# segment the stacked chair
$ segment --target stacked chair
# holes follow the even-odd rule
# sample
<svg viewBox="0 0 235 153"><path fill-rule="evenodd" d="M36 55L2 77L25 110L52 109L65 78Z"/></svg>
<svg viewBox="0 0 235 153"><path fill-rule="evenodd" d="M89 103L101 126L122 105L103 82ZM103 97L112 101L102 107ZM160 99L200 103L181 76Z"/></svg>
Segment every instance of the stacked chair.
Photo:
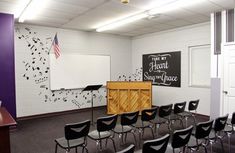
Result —
<svg viewBox="0 0 235 153"><path fill-rule="evenodd" d="M125 149L118 152L115 153L134 153L135 147L135 145L131 144L130 146Z"/></svg>
<svg viewBox="0 0 235 153"><path fill-rule="evenodd" d="M114 150L116 153L116 148L115 143L113 139L114 136L113 136L112 132L116 125L118 115L113 115L112 116L102 117L98 118L97 121L97 129L93 131L91 131L88 135L89 138L95 141L96 141L97 149L98 150L102 150L102 140L106 140L106 147L107 145L107 140L109 139L111 140L113 144Z"/></svg>
<svg viewBox="0 0 235 153"><path fill-rule="evenodd" d="M124 143L123 138L124 138L123 136L125 135L125 141L126 143L127 134L130 133L133 135L135 142L136 145L137 143L135 133L135 129L134 127L137 121L139 113L139 111L135 111L137 112L124 113L120 115L120 124L116 125L117 126L113 129L114 133L118 134L119 138L122 143Z"/></svg>
<svg viewBox="0 0 235 153"><path fill-rule="evenodd" d="M185 112L180 114L184 119L185 117L186 123L186 128L187 126L188 122L187 124L188 118L192 117L190 118L193 118L194 124L195 126L196 124L196 115L199 102L199 98L198 100L195 100L189 101L188 109L187 113L185 110Z"/></svg>
<svg viewBox="0 0 235 153"><path fill-rule="evenodd" d="M180 103L175 103L174 106L173 112L170 116L170 118L169 118L171 123L173 123L178 120L182 123L181 124L182 128L184 128L183 120L183 116L182 116L185 111L186 102L182 102Z"/></svg>
<svg viewBox="0 0 235 153"><path fill-rule="evenodd" d="M198 106L199 100L191 101L190 100L188 108L189 112L185 112L186 102L176 103L172 111L172 104L142 110L140 118L138 121L139 111L120 114L120 123L116 125L117 121L118 115L114 115L97 118L97 128L89 133L91 121L89 120L76 123L66 124L64 128L64 136L55 140L56 145L55 148L55 153L57 153L58 146L68 152L72 149L75 149L76 153L78 152L78 147L82 147L82 153L88 153L87 144L87 136L92 140L96 141L97 150L102 150L102 141L105 140L107 147L108 140L112 140L113 148L116 153L134 153L135 147L134 143L128 146L128 147L118 152L116 152L116 148L114 140L114 134L118 135L121 143L124 144L124 139L126 141L128 132L132 134L136 145L137 145L137 140L135 134L136 129L139 135L139 147L143 138L145 129L148 128L151 130L152 140L148 140L144 141L143 146L142 153L164 153L172 149L174 153L178 150L183 153L185 153L188 149L190 152L199 151L200 147L204 147L204 152L207 153L207 146L210 146L210 152L212 153L213 144L220 142L223 153L224 151L223 139L226 135L228 137L229 153L231 153L231 135L235 133L234 129L235 127L235 111L232 115L232 119L228 119L228 114L224 116L219 117L214 120L210 120L205 122L196 123L195 114L191 112L196 110ZM161 124L167 124L170 133L154 140L154 128L158 136L158 129ZM177 120L179 120L182 126L182 129L173 131L170 124ZM187 118L192 116L195 126L187 126ZM186 128L183 123L183 119L186 119ZM171 148L167 147L170 141Z"/></svg>
<svg viewBox="0 0 235 153"><path fill-rule="evenodd" d="M223 134L222 136L228 117L228 113L227 115L220 117L216 118L214 122L214 125L212 129L208 138L209 144L210 142L211 153L212 153L212 148L213 144L217 142L218 140L220 141L223 152L224 152L223 140L221 139L225 136Z"/></svg>
<svg viewBox="0 0 235 153"><path fill-rule="evenodd" d="M170 104L168 105L160 106L158 110L158 116L155 116L157 117L153 120L151 120L152 124L154 124L155 130L155 134L156 132L158 136L158 130L160 126L160 125L165 124L167 124L167 126L170 132L171 130L171 125L170 118L169 120L172 110L172 106L174 105Z"/></svg>
<svg viewBox="0 0 235 153"><path fill-rule="evenodd" d="M143 146L142 153L156 153L154 152L161 153L165 153L166 149L167 149L168 143L170 136L171 135L167 134L166 135L160 138L152 140L145 141L143 144Z"/></svg>
<svg viewBox="0 0 235 153"><path fill-rule="evenodd" d="M173 153L175 153L176 148L177 149L181 149L182 147L182 153L185 153L186 151L187 145L191 136L193 128L193 126L192 126L188 127L189 128L179 130L175 130L173 134L172 139L171 145L173 149Z"/></svg>
<svg viewBox="0 0 235 153"><path fill-rule="evenodd" d="M70 124L66 124L64 128L64 135L66 136L56 139L55 141L56 145L55 149L55 153L57 153L57 150L58 146L59 146L67 151L65 152L70 152L71 149L75 148L76 152L77 153L77 149L78 147L82 147L82 151L83 153L85 149L87 153L88 153L88 151L86 147L87 145L87 136L89 132L90 126L90 122L88 119L87 121L75 123Z"/></svg>
<svg viewBox="0 0 235 153"><path fill-rule="evenodd" d="M152 136L154 140L154 130L153 132L154 124L153 126L152 122L155 118L157 113L157 108L153 108L149 109L145 109L141 111L141 119L139 123L138 121L134 127L137 129L138 129L139 135L139 147L144 134L144 130L147 128L151 130Z"/></svg>
<svg viewBox="0 0 235 153"><path fill-rule="evenodd" d="M205 150L205 153L207 153L207 147L206 147L208 143L206 140L209 138L209 135L211 131L213 123L213 120L209 120L211 121L201 122L196 125L195 133L191 134L193 135L190 140L188 146L188 148L192 151L190 152L194 151L198 151L202 146Z"/></svg>
<svg viewBox="0 0 235 153"><path fill-rule="evenodd" d="M230 138L231 140L231 135L235 133L234 129L235 127L235 111L232 115L231 121L230 119L228 123L227 121L227 124L224 130L225 133L227 134L229 146L229 153L231 153L231 142Z"/></svg>

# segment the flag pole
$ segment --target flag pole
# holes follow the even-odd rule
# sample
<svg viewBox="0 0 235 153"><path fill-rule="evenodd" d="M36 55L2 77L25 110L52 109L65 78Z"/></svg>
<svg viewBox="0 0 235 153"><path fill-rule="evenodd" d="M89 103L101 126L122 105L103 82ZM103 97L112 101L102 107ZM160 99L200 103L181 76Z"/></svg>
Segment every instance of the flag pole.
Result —
<svg viewBox="0 0 235 153"><path fill-rule="evenodd" d="M51 50L51 49L53 45L54 40L55 42L55 36L57 35L57 31L54 37L49 50L49 55Z"/></svg>

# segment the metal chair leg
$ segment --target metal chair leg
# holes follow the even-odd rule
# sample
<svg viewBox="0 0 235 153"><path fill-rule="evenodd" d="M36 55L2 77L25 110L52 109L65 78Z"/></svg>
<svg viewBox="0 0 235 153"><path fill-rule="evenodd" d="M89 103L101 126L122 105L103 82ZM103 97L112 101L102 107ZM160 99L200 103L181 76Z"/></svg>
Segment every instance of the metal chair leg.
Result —
<svg viewBox="0 0 235 153"><path fill-rule="evenodd" d="M116 153L116 148L114 140L112 138L108 138L111 139L111 140L113 144L114 150Z"/></svg>
<svg viewBox="0 0 235 153"><path fill-rule="evenodd" d="M55 153L57 153L58 144L56 143L55 149Z"/></svg>
<svg viewBox="0 0 235 153"><path fill-rule="evenodd" d="M133 136L135 141L135 145L137 145L137 142L136 137L134 131L131 132Z"/></svg>
<svg viewBox="0 0 235 153"><path fill-rule="evenodd" d="M180 119L181 124L182 128L184 128L183 119Z"/></svg>
<svg viewBox="0 0 235 153"><path fill-rule="evenodd" d="M141 129L138 130L139 134L139 147L142 147L140 146L141 144L141 133L142 133Z"/></svg>
<svg viewBox="0 0 235 153"><path fill-rule="evenodd" d="M213 149L212 146L212 142L210 142L210 152L212 153Z"/></svg>
<svg viewBox="0 0 235 153"><path fill-rule="evenodd" d="M207 149L206 146L202 145L205 151L205 153L207 153Z"/></svg>
<svg viewBox="0 0 235 153"><path fill-rule="evenodd" d="M219 137L217 138L220 140L223 152L224 152L224 148L222 139Z"/></svg>
<svg viewBox="0 0 235 153"><path fill-rule="evenodd" d="M231 153L231 136L232 135L228 134L228 139L229 149L229 153Z"/></svg>
<svg viewBox="0 0 235 153"><path fill-rule="evenodd" d="M152 134L154 140L154 133L153 128L150 127Z"/></svg>
<svg viewBox="0 0 235 153"><path fill-rule="evenodd" d="M185 123L187 129L187 127L188 117L185 117Z"/></svg>
<svg viewBox="0 0 235 153"><path fill-rule="evenodd" d="M127 133L125 133L125 144L127 140Z"/></svg>

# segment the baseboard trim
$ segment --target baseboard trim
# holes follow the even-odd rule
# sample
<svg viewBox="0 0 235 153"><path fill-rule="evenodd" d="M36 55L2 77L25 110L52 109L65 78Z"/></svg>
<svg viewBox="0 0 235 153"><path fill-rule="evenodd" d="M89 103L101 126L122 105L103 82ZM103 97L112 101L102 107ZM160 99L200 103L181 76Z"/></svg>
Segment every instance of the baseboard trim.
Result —
<svg viewBox="0 0 235 153"><path fill-rule="evenodd" d="M199 116L202 118L205 118L203 119L209 120L210 118L210 116L202 114L197 113L193 113L194 115Z"/></svg>
<svg viewBox="0 0 235 153"><path fill-rule="evenodd" d="M210 118L210 116L202 114L197 113L193 113L194 115L199 116L204 119L209 120ZM158 107L160 106L154 105L151 106L154 107Z"/></svg>
<svg viewBox="0 0 235 153"><path fill-rule="evenodd" d="M41 114L27 116L21 117L17 117L17 119L15 120L20 121L32 119L42 118L56 116L69 114L76 113L80 112L89 111L91 110L90 106L89 108L84 108L71 110L56 112ZM104 108L108 107L106 106L95 106L97 107L93 107L93 110Z"/></svg>

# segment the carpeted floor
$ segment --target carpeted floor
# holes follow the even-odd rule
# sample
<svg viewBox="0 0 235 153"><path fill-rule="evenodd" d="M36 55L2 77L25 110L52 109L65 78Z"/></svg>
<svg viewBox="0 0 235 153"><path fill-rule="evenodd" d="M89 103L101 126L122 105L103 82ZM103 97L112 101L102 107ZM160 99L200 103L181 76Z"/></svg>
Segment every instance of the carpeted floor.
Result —
<svg viewBox="0 0 235 153"><path fill-rule="evenodd" d="M83 111L76 113L57 116L41 118L18 121L17 129L11 132L10 136L11 138L11 153L51 153L55 152L55 144L54 139L60 137L64 136L64 125L68 123L79 122L87 119L91 119L91 111ZM127 143L124 145L120 145L117 134L115 137L115 141L118 152L119 151L130 145L130 144L135 142L132 135L128 135L127 139ZM224 138L224 144L225 152L223 152L219 143L214 145L213 146L213 153L228 153L228 149L227 138ZM102 108L94 109L94 119L96 120L97 117L106 116L106 109ZM89 153L93 153L97 152L96 149L96 143L88 138L88 147ZM108 142L108 147L101 152L105 153L114 153L111 141ZM144 134L144 137L141 143L144 141L152 138L151 132L147 129ZM159 134L162 135L168 133L167 127L164 125L160 127ZM230 153L235 153L235 134L231 138L232 148L232 152ZM173 125L176 129L180 128L178 121ZM207 119L198 117L196 121L204 121ZM58 147L58 153L64 153L65 151ZM141 153L140 147L136 146L136 152ZM91 126L91 130L95 129L95 126ZM136 133L136 137L138 141L138 133ZM79 147L78 153L82 152ZM75 152L75 150L71 150L70 152ZM204 152L203 149L199 152ZM208 152L210 149L208 146ZM172 152L172 150L169 151Z"/></svg>

